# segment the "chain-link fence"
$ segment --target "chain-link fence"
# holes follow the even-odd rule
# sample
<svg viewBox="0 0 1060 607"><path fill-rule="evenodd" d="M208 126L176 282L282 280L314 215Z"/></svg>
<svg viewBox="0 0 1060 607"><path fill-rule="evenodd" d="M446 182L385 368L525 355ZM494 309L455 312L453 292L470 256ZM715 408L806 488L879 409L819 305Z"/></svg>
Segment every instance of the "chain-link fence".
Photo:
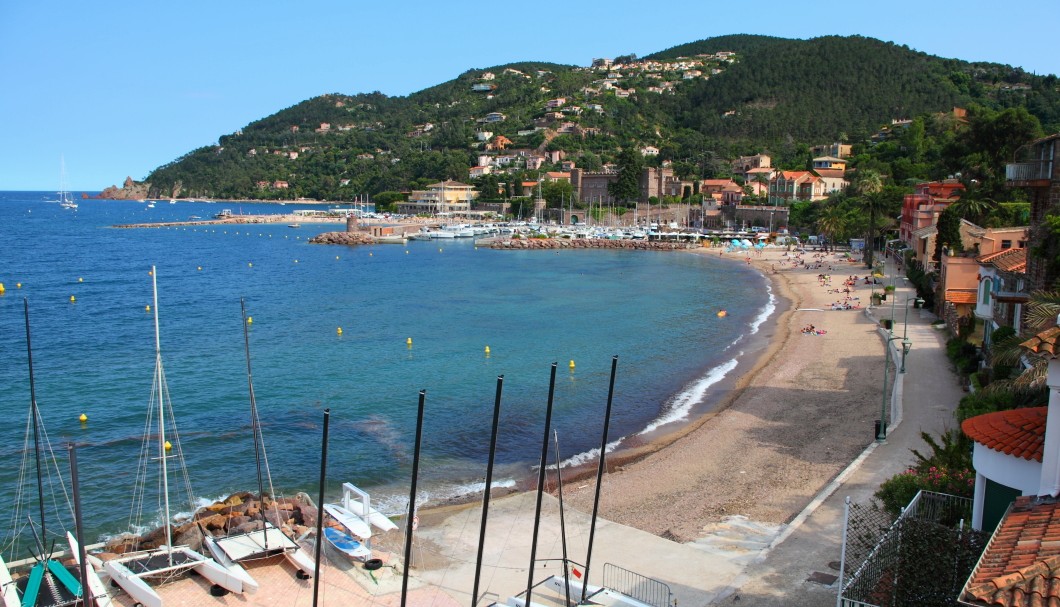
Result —
<svg viewBox="0 0 1060 607"><path fill-rule="evenodd" d="M972 499L921 491L895 520L875 502L864 504L847 503L841 571L841 585L837 602L838 607L953 607L960 590L981 555L990 535L970 529Z"/></svg>

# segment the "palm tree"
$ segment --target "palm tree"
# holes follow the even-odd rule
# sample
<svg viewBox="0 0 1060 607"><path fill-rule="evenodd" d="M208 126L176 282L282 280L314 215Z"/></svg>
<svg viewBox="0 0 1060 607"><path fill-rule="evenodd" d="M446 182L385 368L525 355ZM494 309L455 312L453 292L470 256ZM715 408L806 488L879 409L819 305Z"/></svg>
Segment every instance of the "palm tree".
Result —
<svg viewBox="0 0 1060 607"><path fill-rule="evenodd" d="M765 194L764 198L766 203L768 204L769 194L769 178L767 174L763 173L756 173L754 177L754 181L763 187L758 191L760 192L764 190ZM760 200L762 197L761 192L759 196Z"/></svg>
<svg viewBox="0 0 1060 607"><path fill-rule="evenodd" d="M1016 335L994 343L991 348L992 359L995 367L1000 364L1005 365L1017 365L1021 359L1027 360L1031 365L1017 377L1010 380L993 381L985 388L990 391L1008 391L1023 393L1042 389L1046 384L1048 361L1046 357L1029 351L1020 345L1030 336L1056 325L1060 311L1060 291L1039 291L1032 293L1029 301L1026 305L1027 314L1026 319L1028 331L1022 335Z"/></svg>
<svg viewBox="0 0 1060 607"><path fill-rule="evenodd" d="M863 203L869 214L869 224L866 238L865 261L868 268L873 267L873 259L876 230L876 219L882 205L882 201L879 195L883 188L882 178L878 172L869 169L860 174L855 185L855 191L862 199Z"/></svg>
<svg viewBox="0 0 1060 607"><path fill-rule="evenodd" d="M822 212L817 221L817 230L827 238L830 243L836 242L845 232L847 225L847 218L845 212L838 206L832 206L828 207Z"/></svg>
<svg viewBox="0 0 1060 607"><path fill-rule="evenodd" d="M990 212L996 209L998 205L997 202L989 198L981 198L964 197L950 205L960 217L978 225L982 226Z"/></svg>

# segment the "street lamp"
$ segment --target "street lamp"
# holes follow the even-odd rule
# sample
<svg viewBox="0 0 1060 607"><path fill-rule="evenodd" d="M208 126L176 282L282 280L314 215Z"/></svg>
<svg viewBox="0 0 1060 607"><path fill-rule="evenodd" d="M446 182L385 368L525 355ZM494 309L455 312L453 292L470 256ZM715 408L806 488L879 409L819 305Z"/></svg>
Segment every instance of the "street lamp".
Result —
<svg viewBox="0 0 1060 607"><path fill-rule="evenodd" d="M903 337L902 344L902 353L901 364L900 368L899 373L904 374L905 372L905 363L906 357L912 346L912 342L904 338Z"/></svg>
<svg viewBox="0 0 1060 607"><path fill-rule="evenodd" d="M877 442L883 442L886 438L887 420L886 411L887 389L888 370L889 362L890 343L896 340L903 339L898 337L889 337L885 344L885 361L881 401L881 414L876 438Z"/></svg>

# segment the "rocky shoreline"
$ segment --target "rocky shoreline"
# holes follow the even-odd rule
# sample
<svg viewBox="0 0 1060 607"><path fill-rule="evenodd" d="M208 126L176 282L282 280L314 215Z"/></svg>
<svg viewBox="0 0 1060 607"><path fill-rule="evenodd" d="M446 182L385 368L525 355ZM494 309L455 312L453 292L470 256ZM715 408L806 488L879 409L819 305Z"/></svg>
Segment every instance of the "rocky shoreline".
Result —
<svg viewBox="0 0 1060 607"><path fill-rule="evenodd" d="M250 492L239 492L203 508L198 509L189 520L179 525L173 525L171 530L173 545L185 545L202 552L205 533L217 537L260 530L264 519L291 537L299 537L317 525L318 508L307 494L299 493L292 498L271 499L268 495L262 499ZM153 549L166 544L165 527L160 527L142 535L124 534L108 541L100 558L104 560L132 551Z"/></svg>
<svg viewBox="0 0 1060 607"><path fill-rule="evenodd" d="M625 239L618 240L606 239L566 239L544 238L530 238L526 239L498 239L491 242L488 246L495 249L517 249L521 250L542 249L610 249L650 250L683 250L700 248L701 244L685 242L653 241Z"/></svg>

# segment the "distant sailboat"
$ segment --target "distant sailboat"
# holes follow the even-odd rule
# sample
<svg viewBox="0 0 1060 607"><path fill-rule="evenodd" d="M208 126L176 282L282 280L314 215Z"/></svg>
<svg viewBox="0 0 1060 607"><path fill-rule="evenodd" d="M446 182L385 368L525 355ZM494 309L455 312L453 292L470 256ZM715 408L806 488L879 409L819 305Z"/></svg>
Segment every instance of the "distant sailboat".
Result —
<svg viewBox="0 0 1060 607"><path fill-rule="evenodd" d="M65 164L64 159L61 155L60 180L60 188L58 192L58 201L61 207L68 209L75 210L78 208L78 204L74 201L66 187L65 178Z"/></svg>

